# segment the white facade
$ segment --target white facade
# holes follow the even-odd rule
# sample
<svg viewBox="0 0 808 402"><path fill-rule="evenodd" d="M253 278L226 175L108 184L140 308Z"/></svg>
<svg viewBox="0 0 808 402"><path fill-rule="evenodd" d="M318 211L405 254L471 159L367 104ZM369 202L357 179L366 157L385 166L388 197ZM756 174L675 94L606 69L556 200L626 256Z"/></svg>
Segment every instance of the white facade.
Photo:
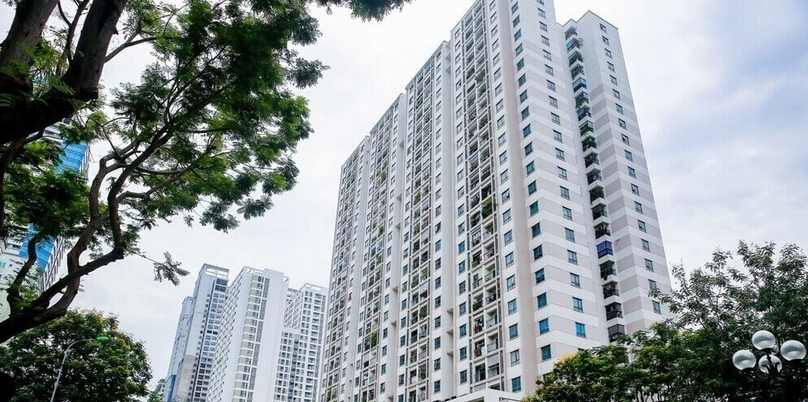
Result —
<svg viewBox="0 0 808 402"><path fill-rule="evenodd" d="M321 401L371 401L414 402L449 399L478 400L503 392L515 399L534 391L536 378L550 371L555 361L580 349L601 345L666 318L668 311L648 293L654 288L669 292L670 282L649 178L617 29L591 12L562 26L555 21L552 0L486 0L476 2L452 32L450 41L441 44L342 167L330 284L329 305L321 380Z"/></svg>
<svg viewBox="0 0 808 402"><path fill-rule="evenodd" d="M306 284L298 290L289 289L287 296L278 366L274 401L283 402L312 402L316 400L317 396L321 348L327 296L327 289L311 284Z"/></svg>
<svg viewBox="0 0 808 402"><path fill-rule="evenodd" d="M206 402L209 383L212 372L212 361L220 332L220 326L227 287L228 269L204 264L198 276L193 297L188 297L184 300L178 324L163 395L166 402Z"/></svg>
<svg viewBox="0 0 808 402"><path fill-rule="evenodd" d="M221 333L213 362L213 374L207 400L213 402L258 402L271 401L275 394L279 355L282 337L284 313L288 288L288 278L279 272L267 269L262 270L244 267L230 284L227 293L223 314Z"/></svg>

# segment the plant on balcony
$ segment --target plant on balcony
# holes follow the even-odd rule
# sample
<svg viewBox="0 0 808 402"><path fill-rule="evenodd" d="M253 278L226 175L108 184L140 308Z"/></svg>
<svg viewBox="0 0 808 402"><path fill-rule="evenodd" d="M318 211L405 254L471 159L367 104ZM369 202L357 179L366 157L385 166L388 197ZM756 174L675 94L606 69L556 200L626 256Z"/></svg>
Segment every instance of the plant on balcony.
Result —
<svg viewBox="0 0 808 402"><path fill-rule="evenodd" d="M489 196L489 197L484 200L483 200L482 204L481 209L482 218L484 219L491 215L493 211L494 203L493 197Z"/></svg>

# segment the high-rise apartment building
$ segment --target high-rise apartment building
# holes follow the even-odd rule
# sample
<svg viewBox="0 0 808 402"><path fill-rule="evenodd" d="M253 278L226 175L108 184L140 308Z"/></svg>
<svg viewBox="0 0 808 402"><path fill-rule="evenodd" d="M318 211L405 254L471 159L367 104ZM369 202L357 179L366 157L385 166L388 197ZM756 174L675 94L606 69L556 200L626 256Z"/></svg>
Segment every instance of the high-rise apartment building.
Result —
<svg viewBox="0 0 808 402"><path fill-rule="evenodd" d="M163 397L165 402L205 402L212 371L212 362L220 331L220 326L227 288L229 270L204 263L197 279L193 296L184 299L178 324L167 377L164 383Z"/></svg>
<svg viewBox="0 0 808 402"><path fill-rule="evenodd" d="M282 335L276 380L276 387L273 401L282 402L314 402L317 397L317 385L327 297L327 289L311 284L305 284L299 290L289 289L287 295Z"/></svg>
<svg viewBox="0 0 808 402"><path fill-rule="evenodd" d="M518 399L534 390L534 380L551 369L555 360L581 349L602 345L665 318L669 312L650 293L651 289L670 290L670 282L640 134L617 29L591 12L562 26L556 22L552 0L477 0L452 32L450 40L440 45L343 165L337 212L321 385L321 401L371 401L412 402L442 400L457 397L459 401Z"/></svg>
<svg viewBox="0 0 808 402"><path fill-rule="evenodd" d="M213 366L213 374L207 400L211 402L226 402L271 401L275 394L279 355L281 344L284 314L288 288L288 278L280 272L267 269L260 270L245 266L231 282L226 296L219 342L216 348Z"/></svg>

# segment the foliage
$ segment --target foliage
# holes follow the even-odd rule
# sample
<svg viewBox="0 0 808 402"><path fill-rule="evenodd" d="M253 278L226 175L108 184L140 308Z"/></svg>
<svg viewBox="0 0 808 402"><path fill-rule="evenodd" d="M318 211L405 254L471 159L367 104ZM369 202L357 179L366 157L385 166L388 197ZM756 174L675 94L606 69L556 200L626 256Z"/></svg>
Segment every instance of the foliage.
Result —
<svg viewBox="0 0 808 402"><path fill-rule="evenodd" d="M6 235L11 225L36 228L38 234L29 241L29 259L6 286L11 315L0 323L0 341L64 315L80 287L81 277L128 256L139 255L150 260L137 246L142 232L178 217L189 225L196 223L226 232L237 227L240 221L262 216L272 205L272 197L295 186L298 170L291 158L298 142L311 134L307 101L294 91L315 84L326 67L319 61L302 59L294 49L314 43L319 36L318 21L309 14L309 6L347 6L362 19L378 19L410 0L193 0L161 3L157 0L77 0L68 5L56 0L19 0L11 27L0 49L0 179L0 234ZM72 245L66 256L68 274L37 296L23 290L36 260L36 244L47 237L70 238ZM154 60L143 71L139 81L112 90L108 100L100 96L99 82L105 64L123 51L136 45L150 46ZM90 144L101 153L88 186L82 173L61 167L62 152L66 144ZM187 272L166 253L164 260L154 260L155 278L175 283ZM60 141L47 134L45 129L58 123Z"/></svg>
<svg viewBox="0 0 808 402"><path fill-rule="evenodd" d="M70 311L65 316L16 337L0 348L0 370L14 375L17 391L13 402L37 402L49 400L65 350L73 341L96 338L101 335L107 336L110 340L75 343L68 353L56 397L57 401L103 402L112 401L134 401L148 394L147 386L151 373L143 345L118 329L117 318L92 311L81 312Z"/></svg>
<svg viewBox="0 0 808 402"><path fill-rule="evenodd" d="M754 369L751 373L741 373L732 365L731 358L735 350L751 348L751 334L759 329L768 329L782 340L791 339L808 341L808 277L805 256L797 246L789 245L783 246L777 259L774 244L752 245L741 242L737 251L744 268L729 266L733 256L731 252L715 251L712 261L703 267L687 271L681 266L673 268L673 276L679 283L679 288L668 295L657 294L676 315L675 319L654 325L650 330L636 333L623 339L619 343L585 351L557 362L553 372L537 383L538 390L528 401L563 401L586 400L613 401L702 401L745 400L754 395L768 395L773 398L807 396L808 375L805 362L787 363L786 370L791 381L775 380ZM631 351L631 362L627 363L618 355L625 347Z"/></svg>

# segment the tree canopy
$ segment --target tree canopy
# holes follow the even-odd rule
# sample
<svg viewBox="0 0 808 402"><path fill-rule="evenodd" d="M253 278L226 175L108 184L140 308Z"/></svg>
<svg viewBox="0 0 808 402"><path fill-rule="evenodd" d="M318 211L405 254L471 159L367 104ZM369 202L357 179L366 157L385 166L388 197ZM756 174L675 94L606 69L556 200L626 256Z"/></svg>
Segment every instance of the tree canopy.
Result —
<svg viewBox="0 0 808 402"><path fill-rule="evenodd" d="M357 18L377 20L410 0L185 0L179 3L154 0L17 0L13 22L0 51L0 235L31 225L37 233L28 243L29 258L7 285L9 317L0 322L0 342L64 314L80 288L81 277L132 254L144 256L138 245L140 234L161 222L178 218L190 225L195 223L226 232L238 226L240 220L262 216L272 205L272 197L294 187L298 171L292 158L297 143L312 134L307 103L295 90L316 84L326 66L319 61L302 59L295 49L315 42L320 34L317 21L309 12L309 6L349 7ZM66 254L67 274L39 294L24 291L36 260L36 244L52 236L70 239L72 246ZM154 60L143 71L139 80L111 90L105 97L99 85L105 63L132 46L150 46ZM98 156L88 183L82 172L63 168L62 155L66 144L92 144ZM174 282L187 273L166 252L165 259L154 260L156 279ZM48 135L47 128L58 128L58 136Z"/></svg>
<svg viewBox="0 0 808 402"><path fill-rule="evenodd" d="M702 267L690 270L678 265L671 272L680 286L669 295L658 295L670 308L676 318L624 338L615 344L580 352L557 363L553 372L537 383L537 391L527 401L574 401L579 400L655 402L718 401L741 401L757 395L761 400L796 401L808 396L808 373L805 362L785 362L785 376L774 378L764 375L756 368L746 373L739 372L731 362L734 352L740 349L752 349L751 335L759 329L769 330L782 341L793 339L808 343L808 274L805 255L796 245L787 245L781 248L778 257L775 244L753 245L741 242L736 253L744 267L732 267L733 252L715 251L712 260Z"/></svg>
<svg viewBox="0 0 808 402"><path fill-rule="evenodd" d="M147 386L152 376L143 345L119 330L117 318L93 311L70 311L64 316L16 337L0 348L0 370L14 376L17 391L11 402L39 402L49 400L65 350L70 344L74 343L67 356L55 401L105 402L110 401L135 401L149 394ZM105 341L90 341L73 343L80 340L95 339L102 335L110 338Z"/></svg>

